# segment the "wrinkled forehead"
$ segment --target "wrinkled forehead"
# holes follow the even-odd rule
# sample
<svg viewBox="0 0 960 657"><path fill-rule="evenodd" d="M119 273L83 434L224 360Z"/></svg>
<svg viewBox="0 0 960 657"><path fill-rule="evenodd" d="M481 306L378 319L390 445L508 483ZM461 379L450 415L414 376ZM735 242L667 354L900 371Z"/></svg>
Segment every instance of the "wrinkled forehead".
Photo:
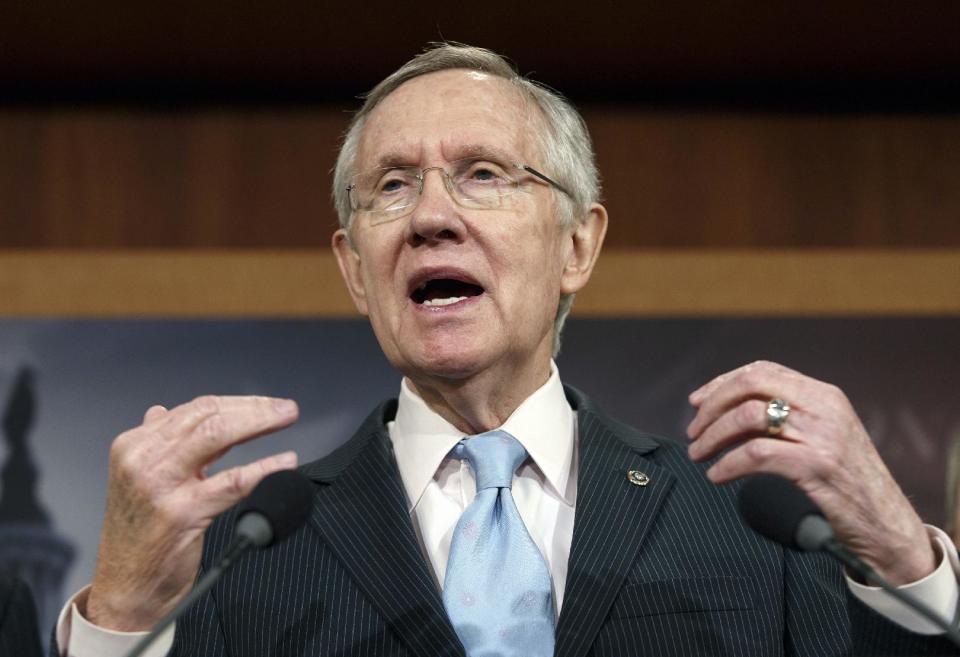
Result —
<svg viewBox="0 0 960 657"><path fill-rule="evenodd" d="M454 69L427 74L407 81L382 100L367 117L359 141L355 168L359 171L379 166L398 164L430 166L472 155L477 151L499 153L524 162L539 160L540 148L536 136L542 124L540 110L524 93L508 80L477 71Z"/></svg>

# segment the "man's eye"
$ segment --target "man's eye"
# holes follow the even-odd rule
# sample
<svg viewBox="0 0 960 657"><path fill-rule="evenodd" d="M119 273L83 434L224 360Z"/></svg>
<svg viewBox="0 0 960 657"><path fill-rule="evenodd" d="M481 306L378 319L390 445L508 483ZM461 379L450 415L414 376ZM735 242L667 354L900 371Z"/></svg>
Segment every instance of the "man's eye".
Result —
<svg viewBox="0 0 960 657"><path fill-rule="evenodd" d="M399 191L407 184L404 179L395 177L385 178L381 180L377 188L378 193L394 193Z"/></svg>
<svg viewBox="0 0 960 657"><path fill-rule="evenodd" d="M466 179L473 182L488 183L495 183L503 181L505 177L503 170L499 167L490 163L484 162L472 164L467 173Z"/></svg>

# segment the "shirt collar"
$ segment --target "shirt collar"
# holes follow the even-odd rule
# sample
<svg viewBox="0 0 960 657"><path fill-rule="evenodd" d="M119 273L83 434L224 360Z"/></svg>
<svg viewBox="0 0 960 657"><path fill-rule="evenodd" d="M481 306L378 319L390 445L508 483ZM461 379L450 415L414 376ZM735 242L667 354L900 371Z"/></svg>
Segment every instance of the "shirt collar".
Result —
<svg viewBox="0 0 960 657"><path fill-rule="evenodd" d="M556 365L551 360L551 373L546 383L529 396L510 416L499 429L506 431L518 439L558 496L571 506L573 501L567 497L567 490L574 450L574 413L565 396ZM432 410L420 396L415 393L404 378L402 382L395 419L388 427L402 481L406 491L410 510L414 509L446 455L466 435Z"/></svg>

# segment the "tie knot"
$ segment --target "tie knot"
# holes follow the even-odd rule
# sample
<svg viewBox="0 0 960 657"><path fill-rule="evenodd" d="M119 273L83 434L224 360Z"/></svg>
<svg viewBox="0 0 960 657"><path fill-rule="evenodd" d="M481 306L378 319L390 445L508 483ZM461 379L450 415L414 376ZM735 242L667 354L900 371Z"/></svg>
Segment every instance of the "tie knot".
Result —
<svg viewBox="0 0 960 657"><path fill-rule="evenodd" d="M456 458L468 460L475 473L477 491L489 488L511 488L514 473L527 456L526 449L511 435L504 431L497 430L466 438L456 445L451 454Z"/></svg>

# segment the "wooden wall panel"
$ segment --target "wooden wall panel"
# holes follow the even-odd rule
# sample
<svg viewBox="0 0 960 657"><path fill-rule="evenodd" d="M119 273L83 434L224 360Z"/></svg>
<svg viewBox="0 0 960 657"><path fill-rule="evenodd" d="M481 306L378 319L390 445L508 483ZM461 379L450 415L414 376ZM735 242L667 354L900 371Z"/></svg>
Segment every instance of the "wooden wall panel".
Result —
<svg viewBox="0 0 960 657"><path fill-rule="evenodd" d="M584 112L594 136L612 220L609 246L630 248L931 247L960 245L960 116L905 115L881 117L849 115L687 114L590 107ZM311 248L325 246L336 221L329 201L329 174L348 115L338 108L319 107L308 110L171 112L153 113L97 109L0 112L0 247L110 248L143 247Z"/></svg>
<svg viewBox="0 0 960 657"><path fill-rule="evenodd" d="M779 250L762 252L685 250L680 252L613 249L602 255L589 286L579 296L573 313L584 316L773 316L960 315L960 249L895 251L815 251ZM238 251L25 251L0 251L0 316L147 317L335 317L356 315L330 250Z"/></svg>
<svg viewBox="0 0 960 657"><path fill-rule="evenodd" d="M344 120L338 113L203 113L198 115L146 114L99 111L38 113L12 112L0 115L0 246L73 247L276 246L296 247L326 244L332 226L327 175Z"/></svg>
<svg viewBox="0 0 960 657"><path fill-rule="evenodd" d="M620 110L588 113L606 186L608 207L612 217L609 239L613 245L672 247L701 246L745 247L935 246L960 243L960 117L921 117L642 114Z"/></svg>

